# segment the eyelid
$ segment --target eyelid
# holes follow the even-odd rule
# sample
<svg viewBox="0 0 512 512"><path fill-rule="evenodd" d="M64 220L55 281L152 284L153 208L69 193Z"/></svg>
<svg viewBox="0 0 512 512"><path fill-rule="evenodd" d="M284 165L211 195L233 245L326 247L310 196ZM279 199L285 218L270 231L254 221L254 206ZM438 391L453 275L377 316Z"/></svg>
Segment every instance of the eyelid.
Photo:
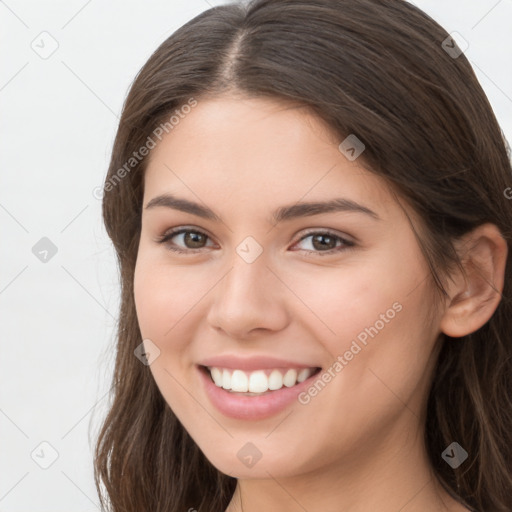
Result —
<svg viewBox="0 0 512 512"><path fill-rule="evenodd" d="M313 234L327 234L331 236L336 237L343 240L348 243L356 243L356 238L344 233L341 234L335 230L328 228L307 228L306 232L298 239L296 243Z"/></svg>
<svg viewBox="0 0 512 512"><path fill-rule="evenodd" d="M307 256L317 257L317 255L321 257L324 256L326 257L340 254L356 247L356 242L351 239L351 237L344 234L342 235L331 229L327 228L311 228L306 232L291 246L294 246L310 236L319 234L320 235L325 235L330 236L340 241L342 245L323 251L318 251L302 249L295 249L295 251L301 251Z"/></svg>
<svg viewBox="0 0 512 512"><path fill-rule="evenodd" d="M181 234L185 232L192 232L201 234L208 238L208 239L213 240L213 237L204 230L195 226L185 225L179 226L166 230L163 235L157 236L154 241L161 244L167 243L168 240L174 236ZM190 252L194 253L202 250L204 248L195 249L191 249L173 248L177 252Z"/></svg>

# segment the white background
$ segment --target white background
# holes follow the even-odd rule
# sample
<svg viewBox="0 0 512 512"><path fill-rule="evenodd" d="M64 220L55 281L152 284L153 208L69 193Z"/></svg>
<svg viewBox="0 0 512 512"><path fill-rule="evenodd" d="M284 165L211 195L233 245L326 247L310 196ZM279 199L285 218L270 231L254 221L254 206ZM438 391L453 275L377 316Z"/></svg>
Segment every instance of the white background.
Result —
<svg viewBox="0 0 512 512"><path fill-rule="evenodd" d="M146 2L84 0L39 2L33 0L0 2L0 43L1 49L0 99L2 134L0 139L2 184L0 191L0 221L2 230L0 278L0 302L2 314L0 372L0 512L98 511L92 468L93 434L106 410L112 367L112 353L119 296L116 259L101 222L101 202L93 196L93 190L103 183L124 97L135 75L158 45L182 24L220 1L188 0L157 0ZM512 140L512 0L416 0L416 4L444 26L448 32L457 31L470 43L466 54L488 96L508 140ZM58 43L57 51L44 60L30 46L46 30ZM59 250L47 263L40 262L31 249L42 237L48 237ZM52 449L40 442L48 442L59 455L50 468L42 469L30 456L42 463L51 461Z"/></svg>

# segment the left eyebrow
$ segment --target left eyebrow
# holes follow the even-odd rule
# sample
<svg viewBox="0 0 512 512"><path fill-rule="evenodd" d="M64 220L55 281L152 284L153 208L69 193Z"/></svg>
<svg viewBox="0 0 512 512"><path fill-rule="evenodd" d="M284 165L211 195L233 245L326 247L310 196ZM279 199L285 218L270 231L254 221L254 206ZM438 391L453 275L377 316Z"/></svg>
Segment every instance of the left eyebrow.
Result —
<svg viewBox="0 0 512 512"><path fill-rule="evenodd" d="M381 220L377 213L367 207L345 198L338 198L323 202L306 202L298 203L281 207L275 210L271 216L271 220L275 225L279 222L326 213L337 212L356 212L365 214L376 220ZM149 209L157 207L165 207L175 209L201 217L210 220L221 222L221 218L208 207L195 202L168 194L164 194L155 197L149 201L145 208Z"/></svg>
<svg viewBox="0 0 512 512"><path fill-rule="evenodd" d="M272 218L275 223L301 217L311 216L319 214L335 212L341 211L346 212L356 212L365 214L370 216L376 220L381 220L377 213L365 206L359 204L349 199L343 198L338 198L323 202L304 202L278 208L273 214Z"/></svg>

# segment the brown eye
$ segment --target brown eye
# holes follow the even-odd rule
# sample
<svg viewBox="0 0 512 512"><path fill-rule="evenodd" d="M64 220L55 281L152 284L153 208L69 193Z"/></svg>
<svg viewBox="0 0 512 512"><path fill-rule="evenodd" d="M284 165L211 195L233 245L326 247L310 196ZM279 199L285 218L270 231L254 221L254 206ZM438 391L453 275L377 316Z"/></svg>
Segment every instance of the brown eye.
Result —
<svg viewBox="0 0 512 512"><path fill-rule="evenodd" d="M166 244L170 250L177 252L184 252L204 249L209 238L206 234L200 231L189 229L179 229L168 232L159 239L157 243Z"/></svg>
<svg viewBox="0 0 512 512"><path fill-rule="evenodd" d="M301 238L298 243L300 243L310 238L310 243L304 245L309 245L309 248L301 249L309 252L319 254L317 255L331 254L335 252L340 252L349 248L353 247L355 243L328 231L316 231L308 234Z"/></svg>
<svg viewBox="0 0 512 512"><path fill-rule="evenodd" d="M183 240L185 244L188 248L201 248L206 241L206 237L202 233L194 232L184 232Z"/></svg>
<svg viewBox="0 0 512 512"><path fill-rule="evenodd" d="M318 234L313 236L312 241L312 245L315 249L322 250L327 249L327 250L336 248L337 241L336 238L329 235Z"/></svg>

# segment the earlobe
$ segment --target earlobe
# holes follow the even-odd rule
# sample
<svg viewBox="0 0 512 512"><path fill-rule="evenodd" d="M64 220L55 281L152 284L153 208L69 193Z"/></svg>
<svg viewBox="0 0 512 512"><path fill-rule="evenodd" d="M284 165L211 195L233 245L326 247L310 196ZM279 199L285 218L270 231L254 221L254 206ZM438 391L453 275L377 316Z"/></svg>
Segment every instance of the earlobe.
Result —
<svg viewBox="0 0 512 512"><path fill-rule="evenodd" d="M447 291L450 298L447 303L447 307L440 323L440 328L443 333L451 337L461 337L476 331L481 327L492 317L500 302L504 284L505 270L508 252L508 247L499 230L494 224L487 223L476 228L456 243L456 247L464 269L464 276L457 269L457 275L453 276Z"/></svg>

